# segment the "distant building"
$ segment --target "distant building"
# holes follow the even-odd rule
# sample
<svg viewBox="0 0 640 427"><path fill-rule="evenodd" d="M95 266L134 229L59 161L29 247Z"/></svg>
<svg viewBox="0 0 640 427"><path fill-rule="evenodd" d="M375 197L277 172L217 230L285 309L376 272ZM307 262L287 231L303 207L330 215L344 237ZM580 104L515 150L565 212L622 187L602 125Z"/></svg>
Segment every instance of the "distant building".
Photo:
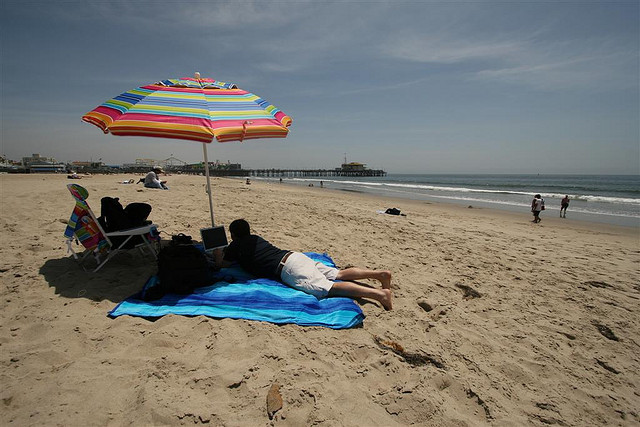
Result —
<svg viewBox="0 0 640 427"><path fill-rule="evenodd" d="M156 165L160 163L153 159L137 159L136 158L135 163L127 163L122 165L124 169L129 168L147 168L149 169Z"/></svg>
<svg viewBox="0 0 640 427"><path fill-rule="evenodd" d="M9 171L13 172L17 171L22 168L20 162L13 161L4 156L0 156L0 172L9 172Z"/></svg>
<svg viewBox="0 0 640 427"><path fill-rule="evenodd" d="M238 164L229 163L225 164L217 164L214 169L229 170L241 170L242 168L241 164Z"/></svg>
<svg viewBox="0 0 640 427"><path fill-rule="evenodd" d="M71 162L71 165L76 168L88 168L92 166L92 163L88 161L75 161Z"/></svg>
<svg viewBox="0 0 640 427"><path fill-rule="evenodd" d="M35 153L37 154L33 154L29 157L24 157L22 158L22 162L23 166L27 167L31 165L32 164L47 164L56 163L56 162L55 158L50 158L44 157L39 154Z"/></svg>
<svg viewBox="0 0 640 427"><path fill-rule="evenodd" d="M342 164L340 169L338 170L351 172L356 171L364 171L367 169L365 164L355 162L352 162L348 163L344 163Z"/></svg>
<svg viewBox="0 0 640 427"><path fill-rule="evenodd" d="M241 164L225 163L221 163L217 162L209 162L209 170L223 170L225 171L230 170L241 170L242 168ZM189 170L204 170L204 161L199 163L191 164L184 165L184 169Z"/></svg>
<svg viewBox="0 0 640 427"><path fill-rule="evenodd" d="M66 165L62 163L57 162L54 158L49 158L40 156L40 154L32 154L32 157L23 157L22 162L23 167L31 173L64 173L66 170Z"/></svg>

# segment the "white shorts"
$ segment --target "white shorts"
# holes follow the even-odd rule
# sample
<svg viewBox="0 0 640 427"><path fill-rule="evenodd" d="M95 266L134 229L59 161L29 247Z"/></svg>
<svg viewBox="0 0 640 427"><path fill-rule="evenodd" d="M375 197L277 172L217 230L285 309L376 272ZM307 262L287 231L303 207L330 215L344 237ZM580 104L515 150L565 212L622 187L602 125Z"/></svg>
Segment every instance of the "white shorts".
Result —
<svg viewBox="0 0 640 427"><path fill-rule="evenodd" d="M335 268L327 266L320 262L316 262L300 252L293 252L287 259L281 271L281 279L283 283L291 287L312 295L318 298L326 297L334 283L333 282L336 278L339 270Z"/></svg>

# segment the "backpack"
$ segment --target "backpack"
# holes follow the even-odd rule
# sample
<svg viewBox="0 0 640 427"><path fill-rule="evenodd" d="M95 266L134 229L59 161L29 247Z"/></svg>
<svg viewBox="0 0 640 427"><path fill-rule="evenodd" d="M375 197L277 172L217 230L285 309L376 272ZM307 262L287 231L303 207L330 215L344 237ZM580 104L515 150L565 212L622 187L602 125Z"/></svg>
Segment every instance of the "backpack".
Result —
<svg viewBox="0 0 640 427"><path fill-rule="evenodd" d="M107 233L146 225L150 223L147 218L153 208L148 203L132 203L123 208L118 198L106 197L101 198L101 216L97 219ZM129 249L144 242L140 236L133 236L126 244L124 248ZM127 238L126 236L114 236L109 239L117 246Z"/></svg>
<svg viewBox="0 0 640 427"><path fill-rule="evenodd" d="M179 294L187 294L192 293L195 288L212 284L213 282L209 267L209 263L204 253L192 244L187 244L175 243L183 239L172 239L171 243L160 251L158 255L158 284L147 290L143 298L146 302L160 298L168 293Z"/></svg>

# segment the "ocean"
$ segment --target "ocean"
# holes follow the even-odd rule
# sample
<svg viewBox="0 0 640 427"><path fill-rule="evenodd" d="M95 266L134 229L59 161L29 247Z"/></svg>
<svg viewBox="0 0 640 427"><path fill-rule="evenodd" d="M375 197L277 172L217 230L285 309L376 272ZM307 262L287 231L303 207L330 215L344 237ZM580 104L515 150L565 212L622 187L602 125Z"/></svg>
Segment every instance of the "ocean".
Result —
<svg viewBox="0 0 640 427"><path fill-rule="evenodd" d="M599 222L628 226L640 227L640 175L473 175L389 174L385 177L369 177L355 178L330 177L282 178L286 183L319 186L321 181L324 187L338 190L359 192L404 199L446 202L476 207L482 207L521 212L525 215L530 215L530 206L534 195L539 193L545 201L546 210L541 215L559 217L560 201L567 194L571 199L566 218ZM278 177L263 178L251 177L256 180L279 181ZM380 206L384 208L395 206Z"/></svg>

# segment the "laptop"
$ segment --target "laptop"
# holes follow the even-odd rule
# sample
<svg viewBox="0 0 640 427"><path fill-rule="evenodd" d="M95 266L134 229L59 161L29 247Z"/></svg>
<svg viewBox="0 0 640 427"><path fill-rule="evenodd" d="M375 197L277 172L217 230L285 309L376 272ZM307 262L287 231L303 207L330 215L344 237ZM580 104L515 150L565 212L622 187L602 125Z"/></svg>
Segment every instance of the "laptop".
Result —
<svg viewBox="0 0 640 427"><path fill-rule="evenodd" d="M216 249L221 248L228 246L227 236L225 231L224 226L214 226L216 227L205 228L200 230L200 231L205 252L209 253L210 252Z"/></svg>

